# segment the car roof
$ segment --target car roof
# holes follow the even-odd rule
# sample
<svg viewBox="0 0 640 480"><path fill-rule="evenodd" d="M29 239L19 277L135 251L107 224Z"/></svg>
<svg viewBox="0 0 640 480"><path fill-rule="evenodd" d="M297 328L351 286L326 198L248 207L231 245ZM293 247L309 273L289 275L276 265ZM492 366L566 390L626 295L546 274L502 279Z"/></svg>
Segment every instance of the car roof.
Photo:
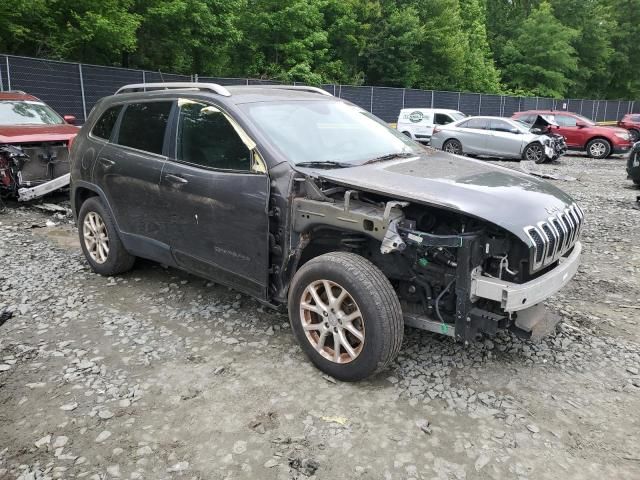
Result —
<svg viewBox="0 0 640 480"><path fill-rule="evenodd" d="M512 121L512 119L507 117L493 116L470 116L460 120L478 119L497 120Z"/></svg>
<svg viewBox="0 0 640 480"><path fill-rule="evenodd" d="M404 108L400 111L431 111L435 112L454 113L462 113L458 110L453 109L437 108L428 108L416 107L414 108Z"/></svg>
<svg viewBox="0 0 640 480"><path fill-rule="evenodd" d="M578 115L577 113L563 110L527 110L525 111L515 112L514 115L526 114L530 113L533 114L559 114Z"/></svg>
<svg viewBox="0 0 640 480"><path fill-rule="evenodd" d="M238 104L260 102L296 100L340 100L327 92L306 90L305 87L271 85L257 86L232 85L219 88L229 93L226 95L204 88L199 89L195 87L160 89L145 91L136 91L128 93L121 93L107 97L112 101L129 101L180 95L203 98L207 97L216 99L226 103Z"/></svg>
<svg viewBox="0 0 640 480"><path fill-rule="evenodd" d="M4 91L0 93L0 101L41 101L40 99L32 95L26 93L22 91Z"/></svg>

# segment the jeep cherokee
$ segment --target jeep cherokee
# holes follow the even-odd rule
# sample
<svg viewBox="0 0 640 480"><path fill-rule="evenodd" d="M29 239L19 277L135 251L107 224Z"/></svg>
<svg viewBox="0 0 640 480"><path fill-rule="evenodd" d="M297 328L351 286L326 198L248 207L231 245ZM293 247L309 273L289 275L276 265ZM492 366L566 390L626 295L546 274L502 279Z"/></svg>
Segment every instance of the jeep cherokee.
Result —
<svg viewBox="0 0 640 480"><path fill-rule="evenodd" d="M72 154L72 203L78 224L81 247L93 271L108 276L131 270L136 256L151 259L228 285L274 307L288 307L292 330L303 351L319 369L341 380L356 381L387 367L400 350L405 325L443 334L465 344L484 334L490 335L505 327L526 338L546 333L553 325L540 303L566 284L578 269L584 213L569 195L540 179L490 164L422 147L363 109L314 87L262 86L224 86L197 83L133 84L98 102L78 136Z"/></svg>

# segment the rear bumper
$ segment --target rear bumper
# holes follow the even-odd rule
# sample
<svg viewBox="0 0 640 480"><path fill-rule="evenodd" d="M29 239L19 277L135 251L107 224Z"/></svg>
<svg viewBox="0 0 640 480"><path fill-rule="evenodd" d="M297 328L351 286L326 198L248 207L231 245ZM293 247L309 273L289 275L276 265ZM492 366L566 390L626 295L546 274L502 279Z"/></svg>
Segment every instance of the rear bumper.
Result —
<svg viewBox="0 0 640 480"><path fill-rule="evenodd" d="M471 290L472 297L483 298L499 302L503 310L507 312L514 312L526 309L538 304L561 289L570 281L577 271L579 265L582 248L581 241L576 243L569 257L559 259L559 265L549 272L527 283L519 284L509 282L476 274L472 275Z"/></svg>

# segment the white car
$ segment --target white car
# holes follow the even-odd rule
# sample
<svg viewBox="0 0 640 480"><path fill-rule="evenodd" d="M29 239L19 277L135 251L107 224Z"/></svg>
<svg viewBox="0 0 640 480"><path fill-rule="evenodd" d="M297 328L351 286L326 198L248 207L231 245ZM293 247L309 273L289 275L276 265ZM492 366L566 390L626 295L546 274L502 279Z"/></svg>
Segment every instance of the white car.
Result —
<svg viewBox="0 0 640 480"><path fill-rule="evenodd" d="M397 129L414 140L422 142L429 142L435 126L448 124L466 117L465 114L456 110L444 109L422 108L405 108L400 111L397 123Z"/></svg>

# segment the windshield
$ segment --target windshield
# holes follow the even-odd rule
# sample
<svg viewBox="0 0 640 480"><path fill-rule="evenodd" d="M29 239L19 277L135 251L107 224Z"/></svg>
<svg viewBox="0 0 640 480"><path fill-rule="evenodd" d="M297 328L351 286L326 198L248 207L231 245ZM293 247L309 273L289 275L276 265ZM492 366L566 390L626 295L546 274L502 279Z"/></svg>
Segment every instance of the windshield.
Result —
<svg viewBox="0 0 640 480"><path fill-rule="evenodd" d="M65 124L64 120L55 112L49 107L43 103L30 101L0 101L0 125L36 125L59 124Z"/></svg>
<svg viewBox="0 0 640 480"><path fill-rule="evenodd" d="M596 125L594 121L588 118L578 114L574 114L574 115L578 120L582 121L587 124L592 126Z"/></svg>
<svg viewBox="0 0 640 480"><path fill-rule="evenodd" d="M383 121L358 107L335 101L292 101L290 102L264 102L243 104L241 107L272 144L291 162L295 164L313 162L337 162L341 164L358 165L373 159L392 154L421 153L423 148L401 133L388 127Z"/></svg>
<svg viewBox="0 0 640 480"><path fill-rule="evenodd" d="M521 131L525 132L529 132L532 125L523 121L519 120L512 119L511 121L519 127Z"/></svg>

